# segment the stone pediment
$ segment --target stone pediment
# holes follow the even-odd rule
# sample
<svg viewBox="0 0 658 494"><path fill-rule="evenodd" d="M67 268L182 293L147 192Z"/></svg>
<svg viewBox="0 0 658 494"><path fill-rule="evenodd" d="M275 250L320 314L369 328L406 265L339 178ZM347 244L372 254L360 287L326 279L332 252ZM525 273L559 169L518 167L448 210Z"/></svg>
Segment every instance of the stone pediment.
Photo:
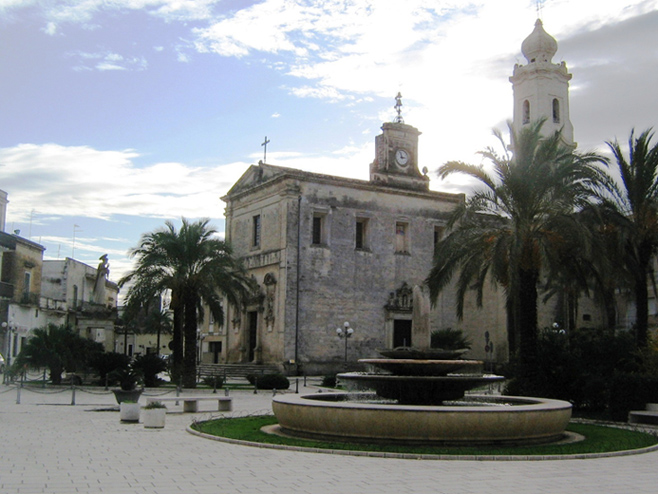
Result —
<svg viewBox="0 0 658 494"><path fill-rule="evenodd" d="M269 166L261 163L258 165L251 165L247 170L233 186L228 192L226 196L230 196L252 188L268 181L275 177L285 174L285 168Z"/></svg>

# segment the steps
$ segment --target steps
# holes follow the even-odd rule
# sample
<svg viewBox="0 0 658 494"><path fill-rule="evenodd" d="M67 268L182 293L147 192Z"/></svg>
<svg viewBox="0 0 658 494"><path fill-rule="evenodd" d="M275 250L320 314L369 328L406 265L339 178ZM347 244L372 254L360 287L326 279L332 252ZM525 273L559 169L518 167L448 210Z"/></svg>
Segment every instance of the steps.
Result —
<svg viewBox="0 0 658 494"><path fill-rule="evenodd" d="M198 377L201 379L205 377L214 376L226 377L227 379L236 378L246 378L247 375L252 374L260 375L268 373L280 373L280 369L275 364L199 364L197 368Z"/></svg>

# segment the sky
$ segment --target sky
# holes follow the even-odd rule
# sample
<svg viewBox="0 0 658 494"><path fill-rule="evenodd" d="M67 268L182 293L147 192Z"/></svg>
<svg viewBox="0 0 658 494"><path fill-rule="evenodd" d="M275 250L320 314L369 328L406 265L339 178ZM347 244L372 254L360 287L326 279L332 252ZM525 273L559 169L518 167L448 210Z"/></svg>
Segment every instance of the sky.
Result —
<svg viewBox="0 0 658 494"><path fill-rule="evenodd" d="M0 0L0 188L10 194L5 231L20 230L20 235L45 246L44 259L72 257L95 267L101 254L109 254L111 280L116 281L132 266L128 251L138 245L141 235L163 227L166 221L207 218L223 236L225 204L220 199L251 164L265 158L264 138L269 139L266 161L270 164L365 180L374 157L374 140L383 123L395 120L395 94L402 92L402 118L420 130L419 167L429 168L432 190L469 193L470 185L455 177L442 182L434 171L448 159L480 163L477 151L494 144L492 129L504 129L512 114L512 88L509 80L515 63L526 64L520 45L532 31L538 15L559 46L553 62L565 61L573 76L570 87L570 112L579 151L606 151L605 141L627 142L632 127L641 130L658 125L658 0L290 0Z"/></svg>

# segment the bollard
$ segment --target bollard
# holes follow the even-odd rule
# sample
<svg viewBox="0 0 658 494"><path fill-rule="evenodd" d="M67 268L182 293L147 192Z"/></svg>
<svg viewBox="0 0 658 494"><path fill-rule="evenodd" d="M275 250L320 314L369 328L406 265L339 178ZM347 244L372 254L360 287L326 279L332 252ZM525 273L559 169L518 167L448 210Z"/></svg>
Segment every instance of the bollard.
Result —
<svg viewBox="0 0 658 494"><path fill-rule="evenodd" d="M298 394L299 394L299 380L300 379L296 378L295 383L295 393Z"/></svg>
<svg viewBox="0 0 658 494"><path fill-rule="evenodd" d="M104 390L107 391L109 390L108 381L108 377L106 373L105 380L105 385Z"/></svg>
<svg viewBox="0 0 658 494"><path fill-rule="evenodd" d="M176 388L176 397L179 397L180 395L181 388L180 383ZM179 405L179 401L176 401L175 404L177 406Z"/></svg>
<svg viewBox="0 0 658 494"><path fill-rule="evenodd" d="M76 389L75 384L72 384L72 391L71 406L75 406L76 403L75 402Z"/></svg>
<svg viewBox="0 0 658 494"><path fill-rule="evenodd" d="M229 388L227 387L225 387L225 396L229 396Z"/></svg>
<svg viewBox="0 0 658 494"><path fill-rule="evenodd" d="M258 381L257 377L254 377L254 394L257 394L258 384L257 386Z"/></svg>
<svg viewBox="0 0 658 494"><path fill-rule="evenodd" d="M213 376L213 394L217 394L217 376Z"/></svg>
<svg viewBox="0 0 658 494"><path fill-rule="evenodd" d="M304 382L303 386L306 387L307 385L307 377L305 373L304 376Z"/></svg>
<svg viewBox="0 0 658 494"><path fill-rule="evenodd" d="M45 389L46 387L46 371L44 368L42 378L42 388Z"/></svg>

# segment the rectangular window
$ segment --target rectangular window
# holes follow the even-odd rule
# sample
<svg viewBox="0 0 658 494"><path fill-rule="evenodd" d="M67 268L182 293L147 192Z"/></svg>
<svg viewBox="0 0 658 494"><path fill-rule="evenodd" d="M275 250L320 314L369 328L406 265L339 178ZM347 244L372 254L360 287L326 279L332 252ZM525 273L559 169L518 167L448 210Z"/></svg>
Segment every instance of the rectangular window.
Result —
<svg viewBox="0 0 658 494"><path fill-rule="evenodd" d="M31 273L29 272L25 272L24 277L24 282L23 293L26 298L29 297L30 292L31 278Z"/></svg>
<svg viewBox="0 0 658 494"><path fill-rule="evenodd" d="M252 230L253 233L252 238L252 246L256 248L260 247L261 243L261 215L257 215L253 217Z"/></svg>
<svg viewBox="0 0 658 494"><path fill-rule="evenodd" d="M321 245L325 243L325 215L318 213L314 213L312 221L312 245Z"/></svg>
<svg viewBox="0 0 658 494"><path fill-rule="evenodd" d="M356 226L355 249L369 249L368 238L368 218L356 218Z"/></svg>
<svg viewBox="0 0 658 494"><path fill-rule="evenodd" d="M396 238L395 251L398 253L409 253L409 227L408 223L402 222L396 222Z"/></svg>

